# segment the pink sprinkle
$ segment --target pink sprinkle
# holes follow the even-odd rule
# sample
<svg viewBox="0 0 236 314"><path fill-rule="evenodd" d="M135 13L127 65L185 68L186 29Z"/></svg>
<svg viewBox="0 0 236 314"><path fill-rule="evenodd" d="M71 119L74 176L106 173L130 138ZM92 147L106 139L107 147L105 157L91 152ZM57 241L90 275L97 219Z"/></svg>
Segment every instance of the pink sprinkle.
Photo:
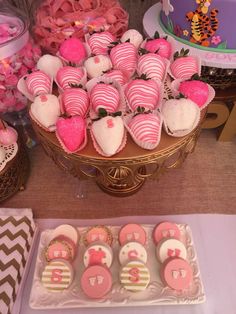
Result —
<svg viewBox="0 0 236 314"><path fill-rule="evenodd" d="M46 102L48 99L46 95L40 95L40 98L42 102Z"/></svg>
<svg viewBox="0 0 236 314"><path fill-rule="evenodd" d="M94 57L94 61L96 64L100 63L100 58L97 56Z"/></svg>
<svg viewBox="0 0 236 314"><path fill-rule="evenodd" d="M108 119L107 122L107 127L109 128L113 128L114 126L113 120L112 119Z"/></svg>

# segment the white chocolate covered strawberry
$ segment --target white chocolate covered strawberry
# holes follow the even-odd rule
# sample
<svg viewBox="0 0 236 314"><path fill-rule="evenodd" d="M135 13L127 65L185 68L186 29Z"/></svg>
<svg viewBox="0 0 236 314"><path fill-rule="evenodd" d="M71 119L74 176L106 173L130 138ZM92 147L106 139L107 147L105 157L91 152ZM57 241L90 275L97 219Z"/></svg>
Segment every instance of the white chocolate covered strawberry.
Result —
<svg viewBox="0 0 236 314"><path fill-rule="evenodd" d="M147 79L138 78L128 83L125 88L125 95L132 111L134 111L139 107L144 107L145 109L154 110L157 106L159 98L160 93L158 84L153 80L145 80Z"/></svg>
<svg viewBox="0 0 236 314"><path fill-rule="evenodd" d="M33 72L26 77L26 81L25 82L28 90L30 94L34 96L34 97L38 96L42 94L48 94L51 92L52 84L52 79L46 74L42 71L35 71L37 72Z"/></svg>
<svg viewBox="0 0 236 314"><path fill-rule="evenodd" d="M167 41L167 38L160 38L159 34L160 33L156 32L153 39L148 39L145 44L144 47L147 51L158 54L163 57L169 59L170 59L171 54L172 50L170 42Z"/></svg>
<svg viewBox="0 0 236 314"><path fill-rule="evenodd" d="M88 111L89 105L89 98L87 93L84 89L80 88L69 88L71 89L66 89L61 96L62 100L62 104L63 110L67 115L71 116L78 115L82 117L86 117L85 116Z"/></svg>
<svg viewBox="0 0 236 314"><path fill-rule="evenodd" d="M85 67L89 78L93 78L101 76L105 72L111 69L112 68L112 64L109 56L101 55L95 55L97 56L89 57L84 63L84 65Z"/></svg>
<svg viewBox="0 0 236 314"><path fill-rule="evenodd" d="M180 53L176 52L174 55L174 60L172 64L170 65L171 75L176 79L190 79L195 73L200 74L200 67L199 62L197 58L193 56L188 56L189 50L187 49L188 50L181 49Z"/></svg>
<svg viewBox="0 0 236 314"><path fill-rule="evenodd" d="M188 81L184 81L180 82L179 88L179 92L185 96L186 97L190 99L194 102L199 106L199 108L203 107L206 103L209 95L209 91L208 84L199 80L190 80Z"/></svg>
<svg viewBox="0 0 236 314"><path fill-rule="evenodd" d="M139 47L143 41L143 37L137 30L133 29L129 29L124 33L120 39L121 42L123 43L128 41L129 42L132 44L137 48L139 48Z"/></svg>
<svg viewBox="0 0 236 314"><path fill-rule="evenodd" d="M118 69L124 71L124 72L129 74L129 76L132 76L136 70L137 64L137 51L136 47L132 44L128 42L126 42L117 45L111 49L110 54L110 56L113 66L114 69Z"/></svg>
<svg viewBox="0 0 236 314"><path fill-rule="evenodd" d="M108 52L110 44L116 41L116 39L110 32L106 31L104 32L96 33L92 34L88 40L88 44L91 50L91 53L95 55L106 55Z"/></svg>
<svg viewBox="0 0 236 314"><path fill-rule="evenodd" d="M162 81L166 78L165 77L167 69L167 64L164 58L154 53L149 53L141 56L138 60L137 71L139 75L139 76L145 73L148 78L157 80Z"/></svg>
<svg viewBox="0 0 236 314"><path fill-rule="evenodd" d="M108 113L112 113L116 111L118 108L120 101L120 96L118 91L113 85L104 83L100 83L96 84L91 90L90 95L90 99L91 105L93 109L97 114L99 110L99 108L101 108L105 109Z"/></svg>
<svg viewBox="0 0 236 314"><path fill-rule="evenodd" d="M85 76L85 71L83 67L77 67L77 68L70 66L66 66L64 67L59 69L56 75L56 81L58 86L63 90L71 88L75 85L84 84Z"/></svg>

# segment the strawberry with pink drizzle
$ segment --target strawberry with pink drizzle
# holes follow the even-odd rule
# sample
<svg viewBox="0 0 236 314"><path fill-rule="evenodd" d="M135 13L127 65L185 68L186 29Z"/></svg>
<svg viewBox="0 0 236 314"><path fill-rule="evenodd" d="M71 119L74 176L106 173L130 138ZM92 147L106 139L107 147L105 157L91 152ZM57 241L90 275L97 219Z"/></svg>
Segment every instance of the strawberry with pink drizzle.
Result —
<svg viewBox="0 0 236 314"><path fill-rule="evenodd" d="M155 80L147 79L145 75L139 78L129 82L126 87L125 90L125 95L128 101L130 108L134 111L139 107L143 107L146 109L153 110L157 107L159 96L159 87Z"/></svg>
<svg viewBox="0 0 236 314"><path fill-rule="evenodd" d="M157 115L150 113L148 114L142 113L137 115L130 121L128 125L133 134L133 135L137 140L148 143L153 144L157 143L160 135L161 129L161 119Z"/></svg>
<svg viewBox="0 0 236 314"><path fill-rule="evenodd" d="M50 77L42 71L35 71L37 72L33 72L26 77L26 85L29 92L29 93L35 97L39 95L46 94L50 94L52 86L52 81Z"/></svg>
<svg viewBox="0 0 236 314"><path fill-rule="evenodd" d="M121 86L125 85L128 81L129 79L126 74L122 71L117 69L118 70L113 69L109 71L104 74L103 77L109 78L113 79L113 80L118 82Z"/></svg>
<svg viewBox="0 0 236 314"><path fill-rule="evenodd" d="M99 108L101 108L105 109L108 113L112 113L116 111L118 108L120 101L120 96L118 91L114 86L110 84L106 84L102 82L100 82L93 87L90 93L90 101L93 109L97 114L99 110Z"/></svg>
<svg viewBox="0 0 236 314"><path fill-rule="evenodd" d="M160 38L159 34L160 33L156 32L153 39L148 39L145 44L144 47L147 51L154 53L156 53L161 56L165 58L170 59L172 48L171 50L171 46L170 42L168 42L166 38Z"/></svg>
<svg viewBox="0 0 236 314"><path fill-rule="evenodd" d="M59 69L56 76L56 81L59 87L64 90L70 88L74 86L72 85L78 85L82 83L85 75L85 72L83 68L81 67L76 68L71 66L66 66L64 67Z"/></svg>
<svg viewBox="0 0 236 314"><path fill-rule="evenodd" d="M71 89L66 89L63 93L61 97L62 99L62 104L63 110L67 115L71 116L78 115L82 117L86 117L85 116L88 111L89 105L89 98L87 93L84 89L80 88L69 88Z"/></svg>
<svg viewBox="0 0 236 314"><path fill-rule="evenodd" d="M188 50L181 49L180 53L176 52L174 55L174 61L170 66L171 73L174 78L177 79L189 79L196 73L200 74L199 71L199 67L198 60L197 58L192 56L188 56L189 50L187 49Z"/></svg>
<svg viewBox="0 0 236 314"><path fill-rule="evenodd" d="M69 153L73 153L76 152L82 148L85 140L86 134L86 126L85 121L82 117L78 116L75 116L67 118L62 118L62 117L57 120L56 127L56 135L64 150Z"/></svg>
<svg viewBox="0 0 236 314"><path fill-rule="evenodd" d="M66 39L61 45L59 49L60 56L66 61L78 64L80 63L86 58L87 54L84 46L82 42L77 38L68 38L70 39Z"/></svg>
<svg viewBox="0 0 236 314"><path fill-rule="evenodd" d="M162 81L165 79L166 72L167 68L167 63L166 63L164 58L154 53L148 53L141 56L138 61L137 71L139 76L145 73L148 78L157 80Z"/></svg>
<svg viewBox="0 0 236 314"><path fill-rule="evenodd" d="M95 55L100 55L98 54L105 55L108 53L108 52L110 44L116 41L116 39L110 32L106 31L105 32L97 33L92 34L90 38L88 40L88 44L91 50L91 53Z"/></svg>
<svg viewBox="0 0 236 314"><path fill-rule="evenodd" d="M186 81L180 82L179 88L179 92L185 96L186 97L190 99L197 104L199 108L203 107L206 103L209 96L209 89L207 84L199 80L190 80Z"/></svg>
<svg viewBox="0 0 236 314"><path fill-rule="evenodd" d="M110 56L113 66L114 69L118 69L123 71L131 76L133 75L136 69L137 65L137 51L136 47L132 44L128 42L126 42L117 45L111 49L110 54Z"/></svg>

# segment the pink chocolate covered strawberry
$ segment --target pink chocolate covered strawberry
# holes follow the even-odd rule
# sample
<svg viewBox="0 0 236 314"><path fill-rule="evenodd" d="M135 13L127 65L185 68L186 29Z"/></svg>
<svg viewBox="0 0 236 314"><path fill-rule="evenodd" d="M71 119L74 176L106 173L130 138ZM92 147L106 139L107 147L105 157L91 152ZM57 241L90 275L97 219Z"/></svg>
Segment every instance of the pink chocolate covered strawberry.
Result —
<svg viewBox="0 0 236 314"><path fill-rule="evenodd" d="M62 98L62 104L63 110L67 115L71 116L78 115L84 118L87 112L88 112L89 104L89 98L87 93L84 89L80 88L69 88L71 89L66 89L61 96Z"/></svg>
<svg viewBox="0 0 236 314"><path fill-rule="evenodd" d="M168 42L166 37L164 38L160 38L159 34L157 31L154 36L154 39L148 39L144 46L145 49L150 52L159 54L161 56L165 58L170 59L171 53L171 46L170 42Z"/></svg>
<svg viewBox="0 0 236 314"><path fill-rule="evenodd" d="M26 85L29 92L29 93L35 97L42 94L48 94L51 92L52 86L52 79L46 74L42 71L35 71L37 72L33 72L26 77Z"/></svg>
<svg viewBox="0 0 236 314"><path fill-rule="evenodd" d="M66 66L59 69L56 76L56 81L59 87L63 90L70 88L74 85L78 85L84 83L85 72L83 67L79 67L77 68L70 66Z"/></svg>
<svg viewBox="0 0 236 314"><path fill-rule="evenodd" d="M120 101L120 96L118 91L113 85L100 82L93 87L90 93L90 99L91 105L93 109L97 114L100 108L101 108L105 109L108 113L112 113L116 111L118 108Z"/></svg>
<svg viewBox="0 0 236 314"><path fill-rule="evenodd" d="M133 75L136 69L137 65L137 50L134 45L128 42L126 42L117 45L111 49L110 54L110 56L113 66L114 69L118 69L123 71L131 76Z"/></svg>
<svg viewBox="0 0 236 314"><path fill-rule="evenodd" d="M82 148L85 140L86 134L86 126L85 121L82 117L78 116L74 116L72 117L66 118L62 118L62 117L57 120L56 127L56 135L64 150L69 153L73 153L76 152Z"/></svg>
<svg viewBox="0 0 236 314"><path fill-rule="evenodd" d="M103 77L109 78L113 79L113 80L118 82L121 86L125 85L128 81L129 79L126 74L122 71L117 69L118 70L113 69L109 71L105 73L104 73Z"/></svg>
<svg viewBox="0 0 236 314"><path fill-rule="evenodd" d="M83 43L77 38L68 38L70 39L66 39L61 45L59 49L60 56L66 61L78 64L80 63L86 58L87 54Z"/></svg>
<svg viewBox="0 0 236 314"><path fill-rule="evenodd" d="M167 64L164 58L154 53L148 53L141 56L138 61L137 71L139 75L145 74L148 78L157 80L162 81L166 78L165 77L167 69Z"/></svg>
<svg viewBox="0 0 236 314"><path fill-rule="evenodd" d="M199 80L187 80L189 81L184 81L180 83L179 88L179 92L185 96L186 97L190 99L194 102L199 106L199 108L203 107L206 103L209 95L209 89L207 84L206 83Z"/></svg>
<svg viewBox="0 0 236 314"><path fill-rule="evenodd" d="M159 96L159 87L155 80L147 79L145 75L139 78L129 82L126 87L125 90L125 95L128 101L130 107L132 111L134 111L139 107L143 107L146 109L153 110L157 107Z"/></svg>
<svg viewBox="0 0 236 314"><path fill-rule="evenodd" d="M171 73L174 78L177 79L189 79L196 73L200 74L199 71L199 67L198 60L196 57L192 56L188 56L189 50L187 49L188 50L181 49L180 53L176 52L174 55L174 61L170 66Z"/></svg>
<svg viewBox="0 0 236 314"><path fill-rule="evenodd" d="M116 39L110 32L106 31L104 32L96 33L92 34L90 38L88 40L88 44L91 50L91 53L95 55L100 55L98 54L105 55L108 53L108 52L110 44L116 41Z"/></svg>

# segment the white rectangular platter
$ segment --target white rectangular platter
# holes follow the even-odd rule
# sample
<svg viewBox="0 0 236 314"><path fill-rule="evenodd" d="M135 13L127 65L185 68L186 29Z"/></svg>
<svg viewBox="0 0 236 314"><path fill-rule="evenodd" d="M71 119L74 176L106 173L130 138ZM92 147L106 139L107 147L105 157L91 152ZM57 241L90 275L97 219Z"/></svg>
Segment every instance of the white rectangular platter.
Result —
<svg viewBox="0 0 236 314"><path fill-rule="evenodd" d="M129 292L122 287L119 281L119 273L121 268L118 258L118 254L120 247L118 240L118 235L119 231L122 226L109 226L114 238L112 246L114 255L111 270L113 281L112 290L104 298L97 300L89 299L83 292L80 286L80 279L85 268L83 264L83 255L85 251L85 247L83 243L83 237L88 227L79 227L78 230L80 234L80 241L77 256L73 263L75 271L75 277L70 288L62 292L50 292L41 284L41 275L46 262L44 252L51 239L52 230L47 230L42 232L39 245L34 275L29 303L30 307L34 309L59 309L74 308L97 307L118 307L160 305L197 304L205 302L205 295L200 273L197 257L193 242L191 230L189 226L185 224L178 224L181 234L181 241L185 244L187 251L187 259L191 266L193 271L193 281L189 289L178 291L166 287L162 282L159 275L160 264L156 258L155 249L155 245L152 239L152 233L155 225L142 225L147 234L147 242L146 247L148 255L147 267L149 268L151 278L150 283L144 292Z"/></svg>

